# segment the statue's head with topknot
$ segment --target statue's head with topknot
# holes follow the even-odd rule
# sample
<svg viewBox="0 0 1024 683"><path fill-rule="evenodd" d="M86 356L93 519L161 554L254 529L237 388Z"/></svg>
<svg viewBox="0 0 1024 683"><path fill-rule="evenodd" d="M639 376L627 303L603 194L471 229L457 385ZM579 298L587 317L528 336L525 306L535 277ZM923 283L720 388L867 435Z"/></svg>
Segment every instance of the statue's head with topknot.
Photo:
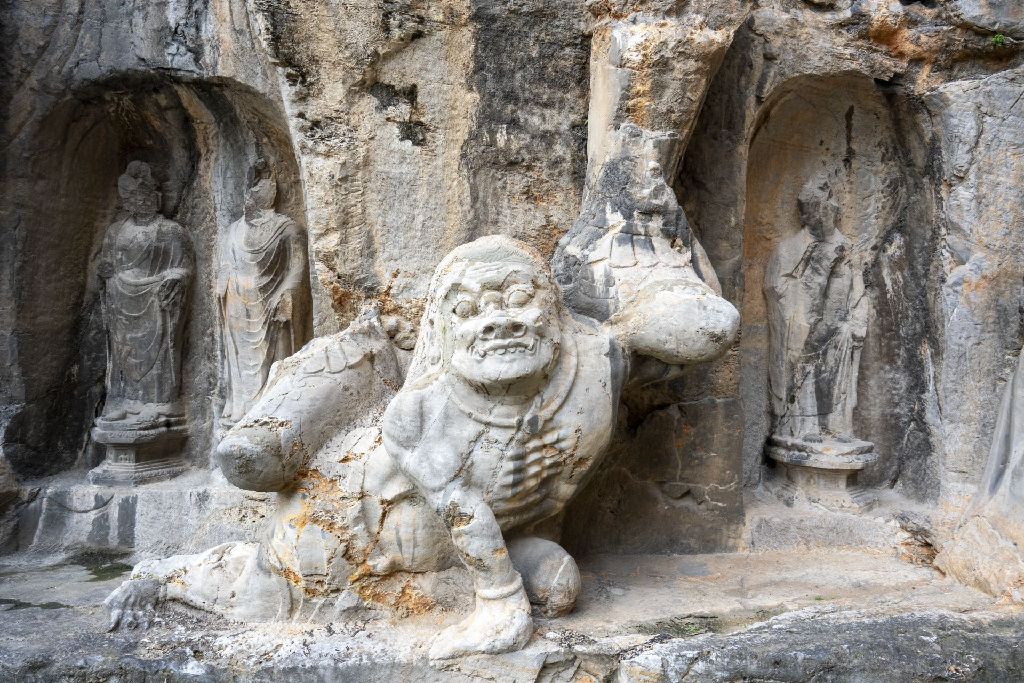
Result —
<svg viewBox="0 0 1024 683"><path fill-rule="evenodd" d="M127 166L126 170L118 179L117 188L124 207L134 218L148 219L155 215L159 209L160 199L159 185L153 175L150 165L141 161L132 161Z"/></svg>

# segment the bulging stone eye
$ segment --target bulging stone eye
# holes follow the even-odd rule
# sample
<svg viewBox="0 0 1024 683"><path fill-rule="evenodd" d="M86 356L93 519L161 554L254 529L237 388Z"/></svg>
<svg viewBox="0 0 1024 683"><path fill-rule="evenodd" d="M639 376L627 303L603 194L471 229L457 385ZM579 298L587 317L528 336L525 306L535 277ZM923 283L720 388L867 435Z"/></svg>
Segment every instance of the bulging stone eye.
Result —
<svg viewBox="0 0 1024 683"><path fill-rule="evenodd" d="M488 291L482 294L480 298L480 305L486 308L494 308L500 306L502 300L500 292Z"/></svg>
<svg viewBox="0 0 1024 683"><path fill-rule="evenodd" d="M453 309L453 313L460 318L465 318L473 316L477 310L476 304L472 301L467 299L460 299L455 305Z"/></svg>
<svg viewBox="0 0 1024 683"><path fill-rule="evenodd" d="M527 305L533 298L533 290L525 287L517 287L510 290L506 296L506 305L509 307L521 307Z"/></svg>

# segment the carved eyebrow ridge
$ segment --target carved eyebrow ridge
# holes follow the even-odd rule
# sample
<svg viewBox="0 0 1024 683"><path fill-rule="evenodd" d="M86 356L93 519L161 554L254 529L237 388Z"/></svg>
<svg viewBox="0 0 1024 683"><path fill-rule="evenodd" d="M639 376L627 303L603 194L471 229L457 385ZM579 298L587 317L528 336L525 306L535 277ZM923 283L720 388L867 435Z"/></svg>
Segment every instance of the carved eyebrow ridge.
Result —
<svg viewBox="0 0 1024 683"><path fill-rule="evenodd" d="M463 278L458 284L458 290L474 293L478 293L484 289L504 289L509 285L509 281L514 278L522 283L534 285L534 277L520 264L496 264L487 263L483 264L472 264L463 272ZM511 265L511 269L496 287L491 283L481 283L480 281L490 275L497 274Z"/></svg>

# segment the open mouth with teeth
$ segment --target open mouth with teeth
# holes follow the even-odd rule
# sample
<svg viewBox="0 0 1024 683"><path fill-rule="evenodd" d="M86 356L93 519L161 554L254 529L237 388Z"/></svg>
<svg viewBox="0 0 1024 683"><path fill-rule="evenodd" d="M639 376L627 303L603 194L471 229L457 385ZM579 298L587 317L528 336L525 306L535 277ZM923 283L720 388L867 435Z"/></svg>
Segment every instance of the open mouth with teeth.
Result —
<svg viewBox="0 0 1024 683"><path fill-rule="evenodd" d="M473 354L478 358L483 358L498 355L532 355L536 352L537 344L537 338L528 341L520 339L506 340L498 340L490 342L474 344L473 349Z"/></svg>

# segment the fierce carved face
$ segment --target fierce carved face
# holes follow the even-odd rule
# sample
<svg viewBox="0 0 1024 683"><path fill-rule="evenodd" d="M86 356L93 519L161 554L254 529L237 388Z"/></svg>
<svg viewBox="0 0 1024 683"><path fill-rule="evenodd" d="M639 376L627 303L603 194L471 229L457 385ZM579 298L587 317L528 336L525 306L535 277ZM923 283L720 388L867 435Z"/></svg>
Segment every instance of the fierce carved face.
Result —
<svg viewBox="0 0 1024 683"><path fill-rule="evenodd" d="M519 385L526 390L544 381L557 356L560 338L555 296L544 278L530 264L518 262L470 264L447 296L447 319L452 339L451 371L471 383L489 389L501 389Z"/></svg>

